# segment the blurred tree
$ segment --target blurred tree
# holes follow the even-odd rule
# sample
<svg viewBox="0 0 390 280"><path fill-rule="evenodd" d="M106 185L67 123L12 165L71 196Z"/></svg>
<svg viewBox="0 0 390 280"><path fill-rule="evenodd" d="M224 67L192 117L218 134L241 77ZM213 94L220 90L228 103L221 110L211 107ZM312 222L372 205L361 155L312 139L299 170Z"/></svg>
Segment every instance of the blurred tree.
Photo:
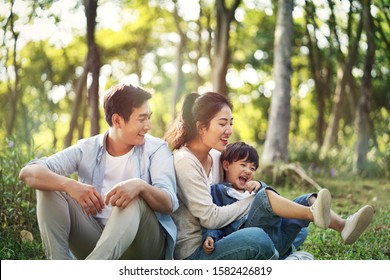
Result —
<svg viewBox="0 0 390 280"><path fill-rule="evenodd" d="M234 15L236 10L240 4L241 0L235 0L230 8L227 7L225 0L216 0L216 18L217 20L215 32L214 48L213 71L213 90L219 93L226 95L228 94L228 91L226 81L226 76L231 53L229 47L229 41L231 25L234 19Z"/></svg>
<svg viewBox="0 0 390 280"><path fill-rule="evenodd" d="M330 148L338 143L339 122L343 111L343 104L347 91L347 87L352 78L352 70L357 60L359 52L359 46L362 30L362 17L358 20L356 33L353 35L352 26L353 26L354 10L351 6L348 18L348 38L350 43L348 47L348 53L345 57L340 48L339 65L337 71L337 83L333 100L333 105L331 114L329 118L329 122L327 127L323 144L320 153L323 159Z"/></svg>
<svg viewBox="0 0 390 280"><path fill-rule="evenodd" d="M88 91L88 98L90 109L90 119L91 123L90 132L91 136L95 135L100 133L100 127L99 122L100 118L99 103L99 85L100 67L101 65L98 47L95 40L96 18L97 14L98 0L84 0L85 11L86 15L87 25L87 44L88 48L87 63L87 68L91 75L92 80L89 86Z"/></svg>
<svg viewBox="0 0 390 280"><path fill-rule="evenodd" d="M305 1L306 23L305 21L306 29L307 44L309 51L309 64L315 84L315 98L318 112L316 130L316 139L319 146L321 146L323 142L324 134L326 127L325 119L326 99L330 94L332 87L332 76L334 75L332 62L334 54L333 40L329 39L330 45L328 49L320 49L316 34L318 31L318 26L316 16L316 7L312 1ZM336 30L330 26L336 26L333 8L334 7L330 5L331 15L329 18L329 27L334 31ZM336 40L334 41L338 42L337 33L335 33ZM331 0L329 3L333 5Z"/></svg>
<svg viewBox="0 0 390 280"><path fill-rule="evenodd" d="M367 154L369 149L370 125L370 107L372 92L372 71L375 58L375 52L374 29L373 21L370 9L371 7L371 0L362 0L363 10L362 19L363 23L363 27L367 40L367 51L364 65L360 97L357 110L356 119L357 140L354 158L354 170L359 173L365 170L367 159Z"/></svg>
<svg viewBox="0 0 390 280"><path fill-rule="evenodd" d="M4 27L5 30L9 30L12 35L9 39L13 42L13 46L11 50L7 47L5 47L5 61L12 60L12 65L11 69L5 64L7 76L8 101L9 111L7 118L6 130L7 136L11 136L13 132L15 124L17 113L17 109L18 103L21 98L20 83L20 63L18 60L17 43L18 45L19 32L16 31L15 26L15 18L18 16L13 13L14 5L14 1L11 1L11 6L9 15L6 20ZM10 78L8 73L12 71L13 73L13 79ZM1 45L5 46L6 36L4 36L3 44Z"/></svg>
<svg viewBox="0 0 390 280"><path fill-rule="evenodd" d="M271 97L272 74L274 53L273 48L274 36L276 17L272 12L271 6L268 11L262 6L265 2L256 2L251 5L242 5L237 10L237 24L234 32L231 32L230 41L232 55L228 72L229 77L235 77L227 80L230 93L229 96L234 104L234 115L235 115L233 141L241 139L250 142L254 145L259 146L264 144L267 127ZM257 3L258 6L253 5Z"/></svg>
<svg viewBox="0 0 390 280"><path fill-rule="evenodd" d="M271 163L279 161L287 161L288 157L288 141L290 118L290 111L291 72L292 35L293 31L293 20L292 16L294 1L292 0L285 1L279 0L278 4L277 21L275 29L274 56L274 73L275 89L272 96L271 107L266 139L262 156L263 163Z"/></svg>
<svg viewBox="0 0 390 280"><path fill-rule="evenodd" d="M95 39L96 19L97 14L98 0L84 0L83 4L84 4L87 26L87 30L86 34L88 51L83 68L83 72L78 81L76 88L76 96L72 106L71 118L68 132L64 140L64 147L69 147L72 143L74 130L76 129L79 121L79 137L82 136L85 122L85 114L83 114L80 122L79 112L85 112L85 107L83 111L80 108L84 107L83 92L88 80L88 74L91 73L91 82L87 90L88 91L87 98L89 104L90 120L91 123L90 128L90 136L100 133L100 127L99 122L100 118L99 99L99 81L101 62L98 47Z"/></svg>
<svg viewBox="0 0 390 280"><path fill-rule="evenodd" d="M77 82L75 93L76 95L74 101L73 99L69 128L64 140L64 148L69 147L72 143L74 130L78 127L79 114L81 112L86 112L85 107L84 110L79 109L87 102L83 99L83 92L87 81L88 69L88 64L89 63L85 62L83 67L83 71ZM79 129L79 138L81 138L80 136L83 136L84 125L85 121L84 116L79 126L80 130Z"/></svg>
<svg viewBox="0 0 390 280"><path fill-rule="evenodd" d="M173 95L171 99L171 112L173 120L176 116L176 105L179 99L184 88L184 77L182 68L184 63L184 58L183 58L185 50L187 38L182 26L183 26L183 21L179 16L178 11L177 0L173 0L174 4L174 13L173 13L175 25L179 36L179 41L177 46L176 57L175 59L176 63L176 72L173 85Z"/></svg>

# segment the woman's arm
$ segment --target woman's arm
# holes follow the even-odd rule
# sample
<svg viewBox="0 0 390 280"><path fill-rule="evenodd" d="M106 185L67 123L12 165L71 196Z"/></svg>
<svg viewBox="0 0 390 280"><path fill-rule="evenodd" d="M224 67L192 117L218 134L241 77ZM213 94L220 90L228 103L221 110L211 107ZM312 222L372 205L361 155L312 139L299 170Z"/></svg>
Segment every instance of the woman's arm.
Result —
<svg viewBox="0 0 390 280"><path fill-rule="evenodd" d="M192 215L199 219L201 225L206 228L211 229L217 229L225 226L244 215L249 208L252 198L245 199L226 206L220 207L213 204L210 192L210 186L207 184L206 175L202 167L193 157L180 155L175 157L176 176L178 185L178 195L186 206Z"/></svg>

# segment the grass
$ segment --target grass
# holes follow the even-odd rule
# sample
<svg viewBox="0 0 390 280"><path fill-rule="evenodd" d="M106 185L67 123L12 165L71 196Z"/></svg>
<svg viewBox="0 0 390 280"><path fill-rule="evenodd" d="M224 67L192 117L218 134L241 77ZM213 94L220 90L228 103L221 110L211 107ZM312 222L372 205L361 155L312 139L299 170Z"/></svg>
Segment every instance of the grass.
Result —
<svg viewBox="0 0 390 280"><path fill-rule="evenodd" d="M20 233L15 231L11 237L10 235L3 237L3 235L0 239L0 247L1 245L0 258L2 260L44 260L45 258L44 252L42 247L41 240L38 234L35 235L34 241L30 242L25 242L19 237Z"/></svg>
<svg viewBox="0 0 390 280"><path fill-rule="evenodd" d="M352 214L365 204L369 204L373 206L375 210L374 216L371 224L358 240L353 245L347 245L343 244L339 233L331 229L323 230L316 227L310 223L308 238L300 249L311 253L318 260L386 260L390 259L390 186L389 180L373 179L367 180L346 178L348 179L337 178L329 179L320 178L316 180L320 185L329 189L332 195L332 208L336 213L345 218ZM289 186L278 189L281 194L289 198L295 197L302 193L314 191L306 187Z"/></svg>

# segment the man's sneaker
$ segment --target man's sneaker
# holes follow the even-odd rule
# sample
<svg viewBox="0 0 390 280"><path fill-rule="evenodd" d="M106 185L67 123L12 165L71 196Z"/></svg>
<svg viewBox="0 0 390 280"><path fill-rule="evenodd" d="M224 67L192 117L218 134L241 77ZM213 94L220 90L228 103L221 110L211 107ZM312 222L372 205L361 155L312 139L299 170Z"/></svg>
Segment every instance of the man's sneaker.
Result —
<svg viewBox="0 0 390 280"><path fill-rule="evenodd" d="M289 255L285 260L314 260L314 259L313 255L307 252L303 251L296 251Z"/></svg>
<svg viewBox="0 0 390 280"><path fill-rule="evenodd" d="M313 204L310 208L313 214L314 222L314 224L318 227L323 229L327 229L329 227L330 221L331 200L331 196L330 192L326 189L321 189L318 193L316 201Z"/></svg>
<svg viewBox="0 0 390 280"><path fill-rule="evenodd" d="M359 237L369 225L372 219L374 212L373 206L367 205L360 209L354 214L348 217L345 224L344 228L341 232L341 236L345 244L353 244Z"/></svg>

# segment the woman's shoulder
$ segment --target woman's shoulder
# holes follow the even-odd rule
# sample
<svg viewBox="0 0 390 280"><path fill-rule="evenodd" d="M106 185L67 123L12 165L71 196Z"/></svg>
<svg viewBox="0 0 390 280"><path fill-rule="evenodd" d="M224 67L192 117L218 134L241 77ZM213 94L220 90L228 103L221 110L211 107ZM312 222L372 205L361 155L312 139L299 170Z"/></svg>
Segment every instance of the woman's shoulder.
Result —
<svg viewBox="0 0 390 280"><path fill-rule="evenodd" d="M173 153L175 161L187 160L188 159L191 161L198 161L196 157L187 147L184 146L179 149L175 150ZM216 150L212 149L209 153L213 160L213 163L218 163L219 161L221 152L220 152Z"/></svg>
<svg viewBox="0 0 390 280"><path fill-rule="evenodd" d="M194 154L186 147L181 147L181 148L174 151L173 153L175 165L179 164L177 163L182 163L191 162L192 164L198 162L198 161Z"/></svg>
<svg viewBox="0 0 390 280"><path fill-rule="evenodd" d="M193 154L187 149L189 148L183 147L182 147L178 149L173 151L173 155L175 160L180 160L184 158L193 156Z"/></svg>

